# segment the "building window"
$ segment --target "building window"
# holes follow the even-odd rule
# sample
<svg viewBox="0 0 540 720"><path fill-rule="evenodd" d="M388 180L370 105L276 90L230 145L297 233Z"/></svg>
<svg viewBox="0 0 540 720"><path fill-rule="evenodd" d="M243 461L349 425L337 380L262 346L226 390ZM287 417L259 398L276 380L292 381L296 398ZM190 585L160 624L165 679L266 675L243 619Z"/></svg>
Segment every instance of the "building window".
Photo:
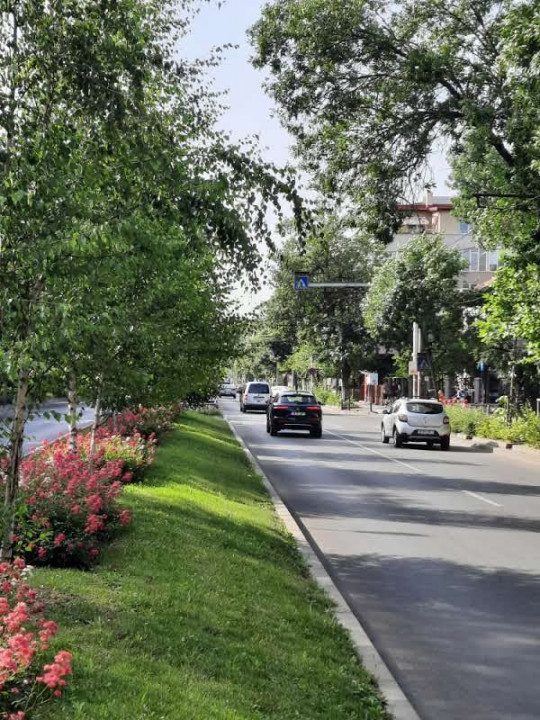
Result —
<svg viewBox="0 0 540 720"><path fill-rule="evenodd" d="M470 234L471 232L471 224L464 221L460 221L459 224L459 230L461 234Z"/></svg>
<svg viewBox="0 0 540 720"><path fill-rule="evenodd" d="M489 252L489 270L493 272L497 270L499 266L499 251L495 250L497 251L493 251Z"/></svg>

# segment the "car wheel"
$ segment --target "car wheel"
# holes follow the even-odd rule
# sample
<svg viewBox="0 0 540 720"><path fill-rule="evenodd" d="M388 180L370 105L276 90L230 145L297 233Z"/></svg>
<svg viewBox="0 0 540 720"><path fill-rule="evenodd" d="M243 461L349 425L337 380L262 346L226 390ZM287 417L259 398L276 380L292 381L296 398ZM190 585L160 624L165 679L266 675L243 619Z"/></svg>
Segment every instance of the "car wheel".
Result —
<svg viewBox="0 0 540 720"><path fill-rule="evenodd" d="M383 444L388 444L390 438L386 435L384 427L384 424L381 424L381 439Z"/></svg>
<svg viewBox="0 0 540 720"><path fill-rule="evenodd" d="M321 438L322 436L322 428L318 427L320 428L317 428L310 430L310 436L316 438Z"/></svg>
<svg viewBox="0 0 540 720"><path fill-rule="evenodd" d="M277 430L273 423L271 421L269 431L271 436L276 436L278 431Z"/></svg>
<svg viewBox="0 0 540 720"><path fill-rule="evenodd" d="M441 450L448 451L450 447L450 438L451 437L447 436L441 439L441 446L440 444Z"/></svg>
<svg viewBox="0 0 540 720"><path fill-rule="evenodd" d="M266 432L269 433L270 433L270 422L268 417L267 415L266 426Z"/></svg>
<svg viewBox="0 0 540 720"><path fill-rule="evenodd" d="M243 413L247 412L245 410L245 408L242 404L240 407L240 411Z"/></svg>
<svg viewBox="0 0 540 720"><path fill-rule="evenodd" d="M403 445L403 440L401 435L395 428L394 430L393 436L394 440L394 444L396 448L401 448Z"/></svg>

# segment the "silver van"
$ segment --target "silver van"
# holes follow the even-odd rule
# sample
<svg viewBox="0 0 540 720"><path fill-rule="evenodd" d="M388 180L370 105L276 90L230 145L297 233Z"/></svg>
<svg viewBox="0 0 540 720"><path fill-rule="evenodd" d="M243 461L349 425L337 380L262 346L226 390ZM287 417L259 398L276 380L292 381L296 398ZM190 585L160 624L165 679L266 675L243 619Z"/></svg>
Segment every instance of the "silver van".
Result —
<svg viewBox="0 0 540 720"><path fill-rule="evenodd" d="M265 382L255 381L251 382L248 382L243 393L240 395L240 408L241 412L245 412L248 410L263 410L266 412L270 399L271 390L269 384Z"/></svg>

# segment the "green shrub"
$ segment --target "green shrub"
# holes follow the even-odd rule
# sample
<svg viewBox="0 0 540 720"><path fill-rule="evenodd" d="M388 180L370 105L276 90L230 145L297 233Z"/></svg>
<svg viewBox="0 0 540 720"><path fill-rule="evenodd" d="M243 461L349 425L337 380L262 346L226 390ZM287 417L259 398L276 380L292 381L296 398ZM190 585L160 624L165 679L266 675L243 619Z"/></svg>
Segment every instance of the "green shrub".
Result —
<svg viewBox="0 0 540 720"><path fill-rule="evenodd" d="M314 394L318 401L326 405L336 406L340 406L341 399L339 395L335 392L323 386L319 386L313 389Z"/></svg>
<svg viewBox="0 0 540 720"><path fill-rule="evenodd" d="M487 438L517 443L525 443L534 447L540 447L540 417L528 406L524 407L510 425L506 425L504 408L492 415L488 415L478 409L459 406L447 406L446 410L450 418L452 430L456 432L461 432Z"/></svg>

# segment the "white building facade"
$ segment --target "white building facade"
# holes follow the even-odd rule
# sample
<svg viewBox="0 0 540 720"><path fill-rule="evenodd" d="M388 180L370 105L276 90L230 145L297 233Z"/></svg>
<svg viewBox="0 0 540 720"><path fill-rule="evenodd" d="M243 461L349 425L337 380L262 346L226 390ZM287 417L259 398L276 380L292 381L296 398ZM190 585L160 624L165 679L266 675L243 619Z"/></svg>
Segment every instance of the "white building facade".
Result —
<svg viewBox="0 0 540 720"><path fill-rule="evenodd" d="M460 275L458 282L460 287L465 288L481 287L490 281L499 265L499 251L487 251L481 248L475 243L470 225L460 220L452 214L453 206L451 197L435 196L429 191L425 202L399 206L404 215L403 223L393 240L386 248L391 254L395 254L409 243L414 236L422 233L439 234L447 247L457 248L467 262L467 267Z"/></svg>

